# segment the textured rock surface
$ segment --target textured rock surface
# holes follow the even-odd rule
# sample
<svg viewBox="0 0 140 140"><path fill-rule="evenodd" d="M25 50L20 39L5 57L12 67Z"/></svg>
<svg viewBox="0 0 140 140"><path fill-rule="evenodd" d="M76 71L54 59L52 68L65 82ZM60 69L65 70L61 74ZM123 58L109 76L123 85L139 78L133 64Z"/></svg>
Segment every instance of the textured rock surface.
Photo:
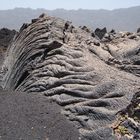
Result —
<svg viewBox="0 0 140 140"><path fill-rule="evenodd" d="M140 38L139 34L131 33L117 33L113 32L106 34L100 41L93 37L93 33L84 29L74 27L70 22L66 22L60 19L42 15L40 18L32 20L32 23L21 28L21 32L18 34L8 50L4 63L3 68L6 72L3 81L3 88L8 89L18 90L32 94L32 92L41 93L54 101L63 107L62 113L66 115L68 119L74 123L80 132L80 136L82 139L105 140L116 140L118 136L116 134L112 125L116 122L120 112L126 109L130 105L132 100L136 93L138 93L140 89L140 45ZM125 139L125 135L121 135L121 139ZM133 132L132 135L134 137Z"/></svg>

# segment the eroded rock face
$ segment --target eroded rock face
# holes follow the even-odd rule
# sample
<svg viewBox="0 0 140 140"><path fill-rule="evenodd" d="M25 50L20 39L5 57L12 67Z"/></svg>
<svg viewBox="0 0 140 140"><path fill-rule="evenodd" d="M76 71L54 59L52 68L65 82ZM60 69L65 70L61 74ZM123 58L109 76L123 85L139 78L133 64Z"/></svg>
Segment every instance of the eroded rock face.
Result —
<svg viewBox="0 0 140 140"><path fill-rule="evenodd" d="M7 49L9 45L12 41L12 40L17 32L14 30L10 30L6 28L2 28L1 30L0 28L0 88L1 86L1 80L3 73L1 70L1 66L4 60L4 56Z"/></svg>
<svg viewBox="0 0 140 140"><path fill-rule="evenodd" d="M131 101L136 93L140 91L140 64L139 66L140 58L140 48L139 44L140 38L137 34L117 33L112 34L112 40L102 40L101 42L94 37L91 32L75 27L69 22L64 21L61 19L50 17L43 15L22 29L20 33L16 37L8 51L3 67L3 69L7 70L3 80L3 88L8 89L18 90L32 94L32 92L38 92L53 100L63 107L62 113L66 115L68 119L74 123L78 129L81 135L81 139L106 140L116 140L117 136L114 131L113 124L117 119L118 115L117 114L131 104ZM135 38L130 37L134 34ZM123 135L120 136L123 140Z"/></svg>

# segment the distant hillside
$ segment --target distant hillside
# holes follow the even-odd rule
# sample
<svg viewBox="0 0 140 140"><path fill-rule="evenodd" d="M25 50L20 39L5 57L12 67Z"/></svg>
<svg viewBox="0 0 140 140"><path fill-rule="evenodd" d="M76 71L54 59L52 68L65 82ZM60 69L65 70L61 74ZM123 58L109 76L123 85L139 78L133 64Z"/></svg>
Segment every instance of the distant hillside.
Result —
<svg viewBox="0 0 140 140"><path fill-rule="evenodd" d="M41 13L48 13L48 15L59 17L72 21L75 25L85 25L93 29L97 28L98 27L107 27L108 30L111 30L113 28L117 30L137 31L136 30L139 26L140 28L140 14L139 16L140 10L140 6L136 6L138 7L133 7L129 8L112 10L111 11L107 10L85 10L81 9L77 10L68 10L60 9L49 11L51 10L39 9L35 10L28 8L16 8L12 10L4 10L0 11L0 28L5 27L13 29L19 29L20 26L25 22L30 22L31 19L34 18L38 17Z"/></svg>

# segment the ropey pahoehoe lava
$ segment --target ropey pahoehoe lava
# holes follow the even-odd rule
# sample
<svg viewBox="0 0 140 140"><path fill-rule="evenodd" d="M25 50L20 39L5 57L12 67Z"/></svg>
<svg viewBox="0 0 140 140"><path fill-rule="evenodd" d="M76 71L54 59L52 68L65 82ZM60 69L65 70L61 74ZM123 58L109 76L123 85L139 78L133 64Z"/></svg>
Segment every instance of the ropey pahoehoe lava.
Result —
<svg viewBox="0 0 140 140"><path fill-rule="evenodd" d="M43 14L38 18L32 20L32 23L23 25L20 30L14 38L7 51L2 68L5 72L2 83L3 88L8 90L9 89L28 93L32 94L34 91L36 94L41 93L44 98L48 98L54 101L61 106L63 109L61 113L74 124L79 131L81 139L88 140L105 140L130 139L140 139L140 125L139 120L140 116L138 112L140 111L140 33L120 32L101 30L99 29L94 32L86 27L74 27L71 22L65 21L61 19L47 16Z"/></svg>

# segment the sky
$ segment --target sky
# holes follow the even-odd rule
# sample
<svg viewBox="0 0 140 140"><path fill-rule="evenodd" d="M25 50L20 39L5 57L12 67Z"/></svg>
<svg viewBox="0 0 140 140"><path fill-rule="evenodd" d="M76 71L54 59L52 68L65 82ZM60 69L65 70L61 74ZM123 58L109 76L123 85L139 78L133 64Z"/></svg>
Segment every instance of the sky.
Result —
<svg viewBox="0 0 140 140"><path fill-rule="evenodd" d="M136 6L140 5L140 0L0 0L1 1L2 1L0 5L0 10L11 9L18 7L31 8L35 9L40 8L44 8L50 10L61 8L70 10L71 9L104 9L113 10L111 9L125 8L129 7Z"/></svg>

